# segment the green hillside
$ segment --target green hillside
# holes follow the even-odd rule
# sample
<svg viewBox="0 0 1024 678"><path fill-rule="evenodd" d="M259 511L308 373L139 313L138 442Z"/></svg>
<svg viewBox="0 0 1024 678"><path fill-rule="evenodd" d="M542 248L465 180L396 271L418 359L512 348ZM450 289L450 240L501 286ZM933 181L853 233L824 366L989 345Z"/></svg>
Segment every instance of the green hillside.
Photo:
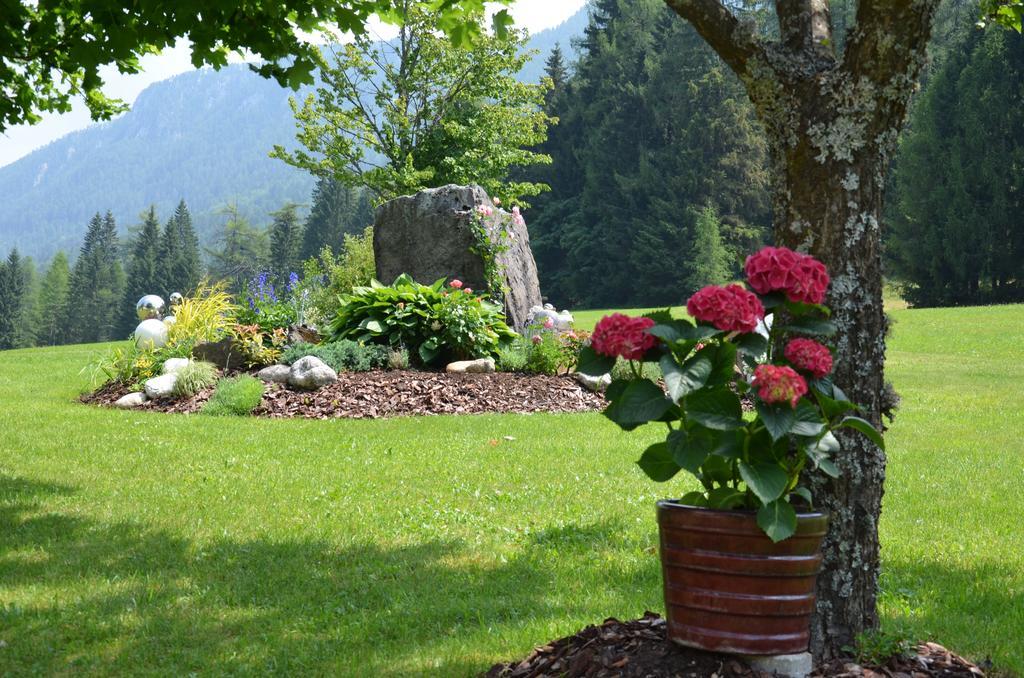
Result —
<svg viewBox="0 0 1024 678"><path fill-rule="evenodd" d="M647 433L624 434L599 415L467 416L367 421L223 420L96 409L74 402L87 380L79 371L98 347L74 346L0 353L0 641L0 667L11 674L213 674L470 675L611 615L626 619L662 607L653 504L660 497L682 494L684 485L653 486L634 465ZM1024 672L1024 539L1020 531L1024 405L1019 347L1024 340L1024 305L946 310L895 310L888 371L904 401L888 438L890 461L881 530L884 564L881 609L886 627L916 638L930 638L980 661L990 655L998 671Z"/></svg>

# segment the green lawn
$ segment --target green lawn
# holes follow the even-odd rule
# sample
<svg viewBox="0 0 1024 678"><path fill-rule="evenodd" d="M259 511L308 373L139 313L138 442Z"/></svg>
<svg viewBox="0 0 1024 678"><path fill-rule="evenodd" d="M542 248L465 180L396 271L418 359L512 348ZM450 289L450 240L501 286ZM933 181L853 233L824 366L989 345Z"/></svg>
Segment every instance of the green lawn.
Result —
<svg viewBox="0 0 1024 678"><path fill-rule="evenodd" d="M629 617L662 608L653 509L656 498L682 493L681 485L655 486L633 464L650 433L624 434L598 415L497 416L325 422L214 419L100 410L73 402L86 380L78 372L96 347L0 352L0 674L215 674L469 675L607 616ZM891 461L883 522L885 623L948 645L978 660L990 655L1002 670L1024 673L1024 512L1022 456L1024 306L946 310L896 310L889 371L905 401L889 439Z"/></svg>

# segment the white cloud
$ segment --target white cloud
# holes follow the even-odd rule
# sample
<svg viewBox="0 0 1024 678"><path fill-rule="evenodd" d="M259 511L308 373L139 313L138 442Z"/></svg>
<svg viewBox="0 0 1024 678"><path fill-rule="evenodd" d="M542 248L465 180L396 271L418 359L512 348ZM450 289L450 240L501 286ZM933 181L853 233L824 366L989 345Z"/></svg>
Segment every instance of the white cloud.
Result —
<svg viewBox="0 0 1024 678"><path fill-rule="evenodd" d="M0 167L8 164L36 149L69 133L92 125L86 106L76 101L71 112L64 114L45 114L38 125L20 125L9 128L0 137ZM121 75L113 66L103 69L102 74L106 82L105 93L132 103L141 91L153 83L192 69L187 41L179 40L175 46L159 55L147 55L141 59L142 72L134 75ZM516 0L511 10L517 25L527 28L532 33L561 24L583 6L586 0ZM384 37L390 33L390 27L375 22L370 29ZM243 57L234 54L231 59L234 63L244 61Z"/></svg>

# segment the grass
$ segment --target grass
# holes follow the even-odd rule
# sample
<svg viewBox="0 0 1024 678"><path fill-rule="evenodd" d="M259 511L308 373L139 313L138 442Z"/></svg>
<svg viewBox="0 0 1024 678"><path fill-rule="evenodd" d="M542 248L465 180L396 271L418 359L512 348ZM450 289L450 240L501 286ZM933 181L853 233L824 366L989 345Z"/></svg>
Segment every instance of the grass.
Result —
<svg viewBox="0 0 1024 678"><path fill-rule="evenodd" d="M86 383L78 373L96 347L0 352L0 665L0 674L206 674L470 675L611 615L626 618L662 608L652 504L682 487L650 484L632 463L655 431L623 434L597 414L412 418L383 421L280 421L139 413L84 407L73 400ZM884 546L882 612L886 626L933 639L979 660L990 655L1002 671L1024 673L1024 536L1020 530L1024 407L1019 346L1024 338L1024 306L895 312L889 372L905 402L889 437L890 463L881 532Z"/></svg>

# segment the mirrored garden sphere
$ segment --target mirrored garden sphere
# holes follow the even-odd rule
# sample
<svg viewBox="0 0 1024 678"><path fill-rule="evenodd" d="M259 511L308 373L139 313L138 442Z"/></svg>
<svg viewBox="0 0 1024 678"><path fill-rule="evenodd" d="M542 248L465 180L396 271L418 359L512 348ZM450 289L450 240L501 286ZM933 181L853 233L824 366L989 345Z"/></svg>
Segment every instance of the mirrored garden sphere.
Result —
<svg viewBox="0 0 1024 678"><path fill-rule="evenodd" d="M163 347L167 343L168 337L168 328L162 321L150 318L144 321L138 325L135 331L135 341L138 348L146 350L151 350Z"/></svg>
<svg viewBox="0 0 1024 678"><path fill-rule="evenodd" d="M176 321L176 317L173 315L166 315L161 321L168 327L172 326Z"/></svg>
<svg viewBox="0 0 1024 678"><path fill-rule="evenodd" d="M175 292L170 295L169 300L169 304L172 309L180 304L183 300L183 295L177 292Z"/></svg>
<svg viewBox="0 0 1024 678"><path fill-rule="evenodd" d="M139 320L158 319L164 314L165 306L163 299L156 295L145 295L137 302L136 309Z"/></svg>

